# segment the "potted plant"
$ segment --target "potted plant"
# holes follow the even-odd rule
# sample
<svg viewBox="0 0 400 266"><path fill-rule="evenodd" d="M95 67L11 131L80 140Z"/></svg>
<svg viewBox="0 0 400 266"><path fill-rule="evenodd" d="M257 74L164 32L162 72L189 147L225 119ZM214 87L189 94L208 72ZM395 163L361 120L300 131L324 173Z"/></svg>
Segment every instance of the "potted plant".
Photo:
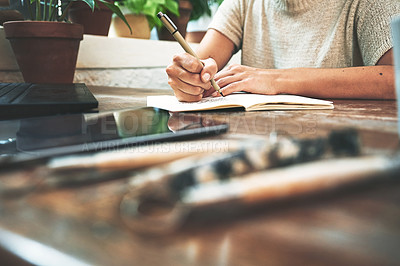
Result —
<svg viewBox="0 0 400 266"><path fill-rule="evenodd" d="M211 5L215 4L220 5L223 0L174 0L179 2L179 14L175 14L167 12L168 16L172 19L178 28L183 37L186 37L187 33L187 26L188 22L196 20L205 15L211 16ZM176 41L173 37L168 31L168 30L162 27L158 27L158 36L160 40L167 40Z"/></svg>
<svg viewBox="0 0 400 266"><path fill-rule="evenodd" d="M193 6L192 2L199 1L200 0L196 0L174 0L178 2L178 14L168 11L164 12L162 12L167 14L177 27L182 36L185 38L187 25L190 19L193 8ZM157 27L158 39L163 40L175 41L175 39L174 38L166 28L161 26L161 24L158 24ZM204 1L206 0L201 0L200 1ZM157 16L157 20L159 20L158 18Z"/></svg>
<svg viewBox="0 0 400 266"><path fill-rule="evenodd" d="M212 12L210 7L215 4L219 5L218 6L224 1L222 0L190 0L192 4L193 8L192 12L191 13L190 20L196 20L205 15L211 16L211 12Z"/></svg>
<svg viewBox="0 0 400 266"><path fill-rule="evenodd" d="M62 0L61 3L56 0L25 0L25 4L29 7L31 20L27 21L8 21L3 24L6 37L9 40L25 82L34 83L72 83L74 76L79 46L80 42L83 38L83 25L68 22L66 18L68 10L72 4L73 0ZM123 16L119 8L115 5L102 0L98 0L119 16L124 20ZM80 0L87 4L93 11L95 7L94 0Z"/></svg>
<svg viewBox="0 0 400 266"><path fill-rule="evenodd" d="M68 18L71 22L76 23L83 25L84 29L84 34L100 35L104 36L108 36L109 31L113 12L109 7L104 4L105 1L101 1L95 0L95 6L94 10L88 5L83 1L73 1L71 6L68 11ZM107 0L107 3L114 4L114 0Z"/></svg>
<svg viewBox="0 0 400 266"><path fill-rule="evenodd" d="M193 8L191 15L190 21L189 21L187 29L186 40L190 42L195 42L199 43L204 36L207 30L208 26L212 19L213 15L219 6L224 0L210 0L206 1L198 0L192 0Z"/></svg>
<svg viewBox="0 0 400 266"><path fill-rule="evenodd" d="M157 12L169 12L176 15L180 15L178 10L179 6L177 0L120 0L115 3L121 8L121 10L125 11L125 16L134 30L132 30L133 34L128 36L125 29L120 29L119 25L121 24L120 18L114 18L113 21L115 31L117 36L124 37L129 37L150 38L150 33L151 29L155 26L159 29L162 25L161 21L157 17ZM141 32L140 34L137 32Z"/></svg>
<svg viewBox="0 0 400 266"><path fill-rule="evenodd" d="M120 8L126 19L131 26L132 24L132 29L131 33L124 25L124 23L118 16L113 16L110 29L112 36L123 37L133 38L146 39L150 39L151 31L147 17L143 14L138 14L132 13L126 6L121 6Z"/></svg>
<svg viewBox="0 0 400 266"><path fill-rule="evenodd" d="M173 36L163 27L157 16L158 12L168 13L168 15L176 25L184 38L186 34L186 27L189 20L195 20L205 14L211 15L210 5L216 3L220 4L223 0L118 0L116 4L129 10L133 14L146 16L149 24L149 32L155 26L158 32L158 36L160 40L174 40ZM128 37L126 33L118 36ZM135 32L135 27L132 31ZM116 21L119 21L117 17Z"/></svg>

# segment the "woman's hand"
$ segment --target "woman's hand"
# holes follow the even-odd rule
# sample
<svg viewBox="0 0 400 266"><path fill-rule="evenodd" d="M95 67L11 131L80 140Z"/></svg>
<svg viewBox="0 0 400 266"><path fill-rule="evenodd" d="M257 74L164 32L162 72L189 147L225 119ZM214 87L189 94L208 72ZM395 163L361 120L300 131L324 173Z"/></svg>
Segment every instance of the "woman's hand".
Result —
<svg viewBox="0 0 400 266"><path fill-rule="evenodd" d="M275 70L261 69L235 64L222 70L214 76L217 83L221 88L221 90L224 95L228 95L234 92L238 92L242 91L246 92L262 94L276 94L278 93L275 87L274 81L278 76L279 71ZM218 93L214 93L211 95L215 96L219 95Z"/></svg>
<svg viewBox="0 0 400 266"><path fill-rule="evenodd" d="M391 48L389 51L384 54L375 66L368 66L337 68L299 68L277 69L261 69L238 65L232 65L220 71L214 78L220 87L223 94L228 95L234 92L242 91L261 94L292 94L318 98L327 98L332 99L339 98L362 99L395 99L395 94L393 56L393 52Z"/></svg>
<svg viewBox="0 0 400 266"><path fill-rule="evenodd" d="M167 67L166 71L169 77L168 83L174 91L175 95L179 101L192 102L198 101L214 92L211 85L210 80L216 73L218 68L216 62L211 58L204 60L203 59L201 64L196 58L186 53L183 54L175 55L171 64Z"/></svg>

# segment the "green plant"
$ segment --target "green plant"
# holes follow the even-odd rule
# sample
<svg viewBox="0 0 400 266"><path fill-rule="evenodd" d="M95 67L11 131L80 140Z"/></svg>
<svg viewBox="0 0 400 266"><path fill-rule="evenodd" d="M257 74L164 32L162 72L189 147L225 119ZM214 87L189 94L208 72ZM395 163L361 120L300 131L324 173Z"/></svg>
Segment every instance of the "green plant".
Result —
<svg viewBox="0 0 400 266"><path fill-rule="evenodd" d="M211 16L211 11L210 6L215 3L216 3L219 5L224 1L222 0L190 0L191 3L193 7L191 14L190 20L196 20L200 18L202 16L206 14L210 16Z"/></svg>
<svg viewBox="0 0 400 266"><path fill-rule="evenodd" d="M121 18L131 31L130 26L119 8L116 4L102 0L60 0L62 1L54 0L22 0L24 4L28 6L28 8L30 15L30 20L39 21L67 21L66 17L68 13L68 10L71 6L73 2L77 1L81 1L85 3L94 11L97 6L98 6L97 2L104 4L108 8L120 18Z"/></svg>
<svg viewBox="0 0 400 266"><path fill-rule="evenodd" d="M161 28L162 24L157 15L159 11L164 13L168 11L177 16L179 16L179 7L178 0L120 0L116 1L117 5L126 7L128 10L134 14L143 14L147 17L149 24L150 28L156 27ZM224 0L189 0L193 7L190 20L195 20L205 14L211 15L210 5L216 2L219 6Z"/></svg>
<svg viewBox="0 0 400 266"><path fill-rule="evenodd" d="M162 27L162 22L158 19L157 14L159 11L164 13L168 11L178 16L179 15L178 6L178 2L175 0L122 0L117 2L117 5L126 7L128 10L134 14L142 14L146 16L148 20L150 29L155 26L159 28Z"/></svg>

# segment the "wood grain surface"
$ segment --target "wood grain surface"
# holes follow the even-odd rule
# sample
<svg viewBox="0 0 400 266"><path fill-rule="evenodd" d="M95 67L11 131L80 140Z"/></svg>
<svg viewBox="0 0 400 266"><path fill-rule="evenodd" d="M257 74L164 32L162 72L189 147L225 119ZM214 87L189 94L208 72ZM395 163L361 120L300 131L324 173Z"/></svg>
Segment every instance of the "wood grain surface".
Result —
<svg viewBox="0 0 400 266"><path fill-rule="evenodd" d="M400 225L400 183L396 177L336 191L291 200L259 205L231 216L229 208L220 214L199 214L191 216L184 226L175 232L166 235L150 236L132 231L122 221L119 209L122 197L128 192L133 172L126 172L112 178L71 187L41 188L39 183L50 176L40 175L42 169L23 168L15 171L0 174L0 185L5 186L9 182L29 182L36 184L22 194L0 199L0 228L38 242L91 265L400 265ZM363 154L387 154L396 150L398 146L396 101L334 100L335 110L253 112L227 111L190 113L194 120L226 122L230 124L229 133L212 138L228 140L239 134L252 138L279 136L298 138L312 138L326 135L332 130L347 128L356 128L360 134ZM163 90L150 90L126 88L90 87L100 103L99 110L104 111L145 106L146 95L172 94ZM7 238L0 242L7 250ZM45 263L47 254L42 253L41 257ZM27 251L25 259L30 259Z"/></svg>

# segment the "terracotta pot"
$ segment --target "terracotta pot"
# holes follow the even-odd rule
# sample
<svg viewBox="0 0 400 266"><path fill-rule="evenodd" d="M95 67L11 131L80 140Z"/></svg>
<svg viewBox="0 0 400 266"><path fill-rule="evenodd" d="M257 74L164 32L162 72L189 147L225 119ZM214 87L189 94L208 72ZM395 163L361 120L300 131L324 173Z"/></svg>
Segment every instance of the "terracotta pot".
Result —
<svg viewBox="0 0 400 266"><path fill-rule="evenodd" d="M187 0L180 0L179 3L179 12L180 16L178 17L168 12L165 12L168 16L174 23L177 26L178 30L185 39L186 33L186 28L190 18L191 12L193 8L191 3ZM161 27L163 28L157 30L157 32L159 40L164 40L175 41L174 37L171 34L165 27Z"/></svg>
<svg viewBox="0 0 400 266"><path fill-rule="evenodd" d="M24 21L11 21L4 23L4 28L6 37L9 41L14 52L16 59L25 81L31 83L72 83L73 81L80 42L83 38L83 28L80 24L75 24L60 22Z"/></svg>
<svg viewBox="0 0 400 266"><path fill-rule="evenodd" d="M108 34L111 22L112 15L112 11L103 4L98 2L97 3L99 7L92 11L86 3L77 1L72 4L68 12L68 17L71 22L76 23L83 25L85 34L108 36Z"/></svg>
<svg viewBox="0 0 400 266"><path fill-rule="evenodd" d="M8 7L10 3L9 0L0 0L0 7Z"/></svg>
<svg viewBox="0 0 400 266"><path fill-rule="evenodd" d="M145 15L125 14L125 17L132 29L132 35L129 30L129 29L124 22L120 18L116 16L112 18L112 28L116 36L121 37L137 38L144 39L150 39L151 33L148 21Z"/></svg>

